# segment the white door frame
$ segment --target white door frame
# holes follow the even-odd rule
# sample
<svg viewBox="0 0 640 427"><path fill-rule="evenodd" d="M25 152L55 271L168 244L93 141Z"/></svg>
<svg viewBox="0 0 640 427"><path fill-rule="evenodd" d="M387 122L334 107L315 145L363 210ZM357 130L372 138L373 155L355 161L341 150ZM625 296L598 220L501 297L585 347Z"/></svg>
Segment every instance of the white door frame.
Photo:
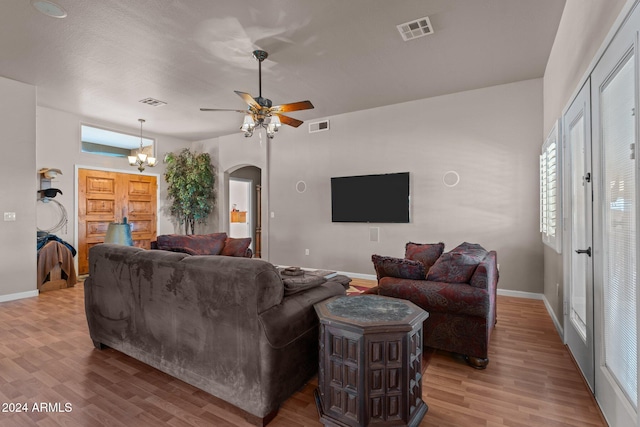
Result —
<svg viewBox="0 0 640 427"><path fill-rule="evenodd" d="M638 91L640 87L638 72L638 31L640 27L640 11L635 7L628 20L624 23L592 72L593 151L594 181L594 285L595 298L594 311L596 377L595 378L595 396L608 423L613 426L625 427L638 425L637 409L631 404L605 364L604 317L604 270L607 254L604 253L604 207L609 203L606 198L602 150L603 144L601 137L602 130L600 122L600 88L621 65L629 52L633 53L634 79L634 103L635 111L638 111ZM638 161L636 156L635 164L636 180L636 206L638 202ZM634 121L636 146L638 139L638 114L635 114ZM636 224L636 253L638 251L638 229ZM636 315L640 305L636 300ZM639 215L636 208L636 223ZM638 318L636 318L636 329L638 324Z"/></svg>
<svg viewBox="0 0 640 427"><path fill-rule="evenodd" d="M564 340L571 352L589 387L594 390L595 367L594 362L593 267L592 256L584 253L577 255L576 250L592 250L592 211L591 152L592 148L591 133L590 90L590 80L588 79L563 116L563 185L563 221L564 227L563 246L564 282L568 285L565 287L563 308L564 322ZM572 319L573 305L572 299L574 286L584 284L585 294L585 333L579 331ZM574 170L577 166L572 164L573 157L572 153L575 148L584 149L582 177L575 177L581 182L574 182ZM584 188L583 193L585 206L576 206L572 197L574 184ZM582 118L583 141L578 141L579 147L571 139L571 131ZM578 211L584 214L584 227L580 230L574 222L574 216ZM584 279L573 267L573 259L579 262L584 262ZM581 242L580 247L574 247L575 239ZM579 279L583 279L577 285L575 281Z"/></svg>

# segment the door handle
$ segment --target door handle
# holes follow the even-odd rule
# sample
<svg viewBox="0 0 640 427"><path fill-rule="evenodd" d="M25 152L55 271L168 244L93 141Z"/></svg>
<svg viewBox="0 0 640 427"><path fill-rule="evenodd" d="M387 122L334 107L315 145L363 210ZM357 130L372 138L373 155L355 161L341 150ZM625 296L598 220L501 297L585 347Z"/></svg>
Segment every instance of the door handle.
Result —
<svg viewBox="0 0 640 427"><path fill-rule="evenodd" d="M590 247L586 249L580 249L574 251L578 254L587 254L590 258L591 256L591 247Z"/></svg>

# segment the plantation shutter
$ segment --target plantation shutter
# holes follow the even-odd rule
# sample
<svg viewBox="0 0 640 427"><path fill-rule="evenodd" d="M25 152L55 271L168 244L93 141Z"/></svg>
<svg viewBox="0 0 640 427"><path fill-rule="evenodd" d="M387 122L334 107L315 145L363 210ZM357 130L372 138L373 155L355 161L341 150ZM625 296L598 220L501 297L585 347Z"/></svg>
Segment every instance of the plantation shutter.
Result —
<svg viewBox="0 0 640 427"><path fill-rule="evenodd" d="M559 253L561 252L561 230L559 229L561 200L560 202L560 188L559 181L560 173L559 124L557 122L542 147L542 153L540 157L540 228L543 242Z"/></svg>

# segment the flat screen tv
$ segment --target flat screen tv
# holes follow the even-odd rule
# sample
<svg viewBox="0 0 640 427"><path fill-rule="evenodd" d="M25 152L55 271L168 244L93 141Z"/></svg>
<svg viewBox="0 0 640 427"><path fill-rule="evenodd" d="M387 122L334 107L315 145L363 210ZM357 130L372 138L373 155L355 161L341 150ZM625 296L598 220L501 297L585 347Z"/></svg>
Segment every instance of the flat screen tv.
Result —
<svg viewBox="0 0 640 427"><path fill-rule="evenodd" d="M358 176L332 177L331 179L332 222L394 223L410 223L409 208L410 195L409 172Z"/></svg>

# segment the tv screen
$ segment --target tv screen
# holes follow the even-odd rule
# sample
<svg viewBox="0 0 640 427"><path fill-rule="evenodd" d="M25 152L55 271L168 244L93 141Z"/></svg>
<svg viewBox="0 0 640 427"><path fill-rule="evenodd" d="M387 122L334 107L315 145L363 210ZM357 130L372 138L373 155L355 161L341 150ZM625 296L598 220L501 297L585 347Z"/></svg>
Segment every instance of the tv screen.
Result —
<svg viewBox="0 0 640 427"><path fill-rule="evenodd" d="M331 177L332 222L396 223L409 223L409 201L410 197L409 172L400 173L339 177Z"/></svg>

